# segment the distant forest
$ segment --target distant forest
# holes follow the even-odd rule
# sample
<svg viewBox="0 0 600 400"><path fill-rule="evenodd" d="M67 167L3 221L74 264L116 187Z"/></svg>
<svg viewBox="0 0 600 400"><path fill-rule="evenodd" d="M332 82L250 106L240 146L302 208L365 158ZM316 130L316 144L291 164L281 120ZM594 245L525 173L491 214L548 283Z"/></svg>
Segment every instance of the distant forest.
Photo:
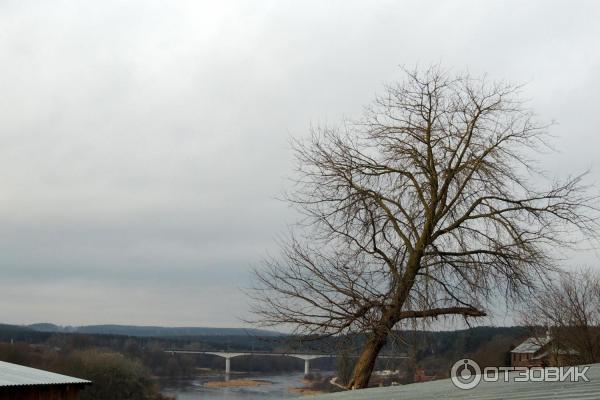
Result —
<svg viewBox="0 0 600 400"><path fill-rule="evenodd" d="M118 325L113 324L99 325L75 326L61 326L49 323L35 323L24 327L37 331L48 332L79 333L98 334L108 334L144 337L163 337L186 336L234 336L238 335L269 336L278 336L283 334L278 332L258 329L238 328L221 328L199 327L174 327L140 326Z"/></svg>
<svg viewBox="0 0 600 400"><path fill-rule="evenodd" d="M360 335L339 337L322 340L278 334L266 331L235 329L141 327L110 325L76 328L63 328L50 324L37 324L26 326L0 325L0 360L27 364L27 348L46 349L57 357L65 356L74 352L99 349L120 354L141 364L154 376L179 378L195 376L201 368L220 370L224 369L224 359L215 356L201 355L171 355L164 350L207 350L289 352L321 352L338 354L351 361L364 340ZM381 353L389 355L407 355L409 359L379 359L376 369L397 369L410 371L420 367L429 375L447 377L451 366L456 360L465 357L473 358L482 365L506 365L508 361L508 352L527 336L529 330L524 327L476 327L471 329L452 331L407 331L397 332ZM235 358L232 362L233 370L244 372L287 372L303 370L303 360L285 357L267 357L254 355ZM333 371L339 367L339 359L319 359L311 362L311 369ZM213 334L184 334L191 332L209 332ZM17 353L22 353L24 359L20 360ZM128 334L115 334L115 332L128 332Z"/></svg>

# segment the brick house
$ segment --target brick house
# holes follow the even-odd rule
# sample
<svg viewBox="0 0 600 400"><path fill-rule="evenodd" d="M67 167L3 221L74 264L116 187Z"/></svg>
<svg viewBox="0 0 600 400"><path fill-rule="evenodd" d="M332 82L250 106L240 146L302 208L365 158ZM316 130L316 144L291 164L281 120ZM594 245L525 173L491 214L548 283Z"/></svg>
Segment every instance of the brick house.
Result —
<svg viewBox="0 0 600 400"><path fill-rule="evenodd" d="M550 335L546 335L546 337L532 337L528 338L512 350L510 352L510 356L511 366L518 367L536 367L559 366L569 365L572 357L577 355L576 351L563 349L558 346Z"/></svg>
<svg viewBox="0 0 600 400"><path fill-rule="evenodd" d="M528 338L516 347L510 352L511 358L511 366L516 367L541 367L549 365L549 356L552 343L552 338L548 337L540 338L532 337Z"/></svg>

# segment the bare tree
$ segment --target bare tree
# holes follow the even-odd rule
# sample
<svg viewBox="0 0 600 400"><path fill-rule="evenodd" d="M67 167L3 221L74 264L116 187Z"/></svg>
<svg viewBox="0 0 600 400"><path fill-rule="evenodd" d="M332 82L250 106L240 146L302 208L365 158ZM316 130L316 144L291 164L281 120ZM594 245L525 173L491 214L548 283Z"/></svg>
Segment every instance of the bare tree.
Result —
<svg viewBox="0 0 600 400"><path fill-rule="evenodd" d="M530 298L523 314L523 320L526 325L543 330L547 330L553 340L552 350L555 361L561 364L584 364L600 362L600 274L596 271L588 269L561 274Z"/></svg>
<svg viewBox="0 0 600 400"><path fill-rule="evenodd" d="M369 335L358 359L348 388L366 388L377 357L392 329L404 320L437 318L442 316L485 317L490 299L500 291L510 301L556 267L548 247L574 244L577 240L573 233L593 235L596 221L589 214L591 201L579 176L541 186L542 176L527 157L545 148L546 127L536 124L533 115L518 98L519 86L488 82L465 75L453 76L435 67L424 72L406 71L405 81L387 87L359 121L346 123L339 128L316 128L309 140L293 143L299 167L294 189L287 199L306 216L282 244L281 255L268 259L256 272L258 284L252 293L259 321L266 325L285 324L295 326L297 334L328 335L359 331Z"/></svg>

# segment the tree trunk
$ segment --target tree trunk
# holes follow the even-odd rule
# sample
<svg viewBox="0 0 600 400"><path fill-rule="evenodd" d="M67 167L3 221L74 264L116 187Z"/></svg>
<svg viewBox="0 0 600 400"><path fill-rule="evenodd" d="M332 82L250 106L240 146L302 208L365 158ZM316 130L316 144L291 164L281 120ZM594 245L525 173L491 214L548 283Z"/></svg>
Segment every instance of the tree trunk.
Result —
<svg viewBox="0 0 600 400"><path fill-rule="evenodd" d="M372 337L366 344L354 368L352 378L348 384L348 389L360 389L368 387L369 382L374 366L377 357L380 351L385 344L387 339L387 333L379 333L375 332Z"/></svg>
<svg viewBox="0 0 600 400"><path fill-rule="evenodd" d="M367 387L374 367L375 361L380 351L386 343L388 335L398 321L402 307L405 302L409 292L414 284L414 280L419 267L424 247L424 239L420 239L417 246L417 250L412 253L408 261L406 271L398 288L394 296L393 302L393 306L388 309L384 312L380 321L373 331L372 335L366 344L355 366L352 378L347 387L351 389L361 389ZM426 224L426 232L429 232L429 224Z"/></svg>

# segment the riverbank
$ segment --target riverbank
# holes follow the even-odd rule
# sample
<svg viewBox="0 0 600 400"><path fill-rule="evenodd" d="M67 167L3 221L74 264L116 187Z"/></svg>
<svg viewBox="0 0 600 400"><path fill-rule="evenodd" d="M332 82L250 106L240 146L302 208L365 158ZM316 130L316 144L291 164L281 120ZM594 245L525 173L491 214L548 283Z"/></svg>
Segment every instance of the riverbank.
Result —
<svg viewBox="0 0 600 400"><path fill-rule="evenodd" d="M304 374L299 373L283 374L256 374L232 377L231 381L245 381L268 382L268 384L258 384L253 383L249 386L236 386L226 381L224 376L213 375L209 376L203 375L191 379L165 380L161 381L162 393L180 400L278 400L298 398L303 395L290 391L290 388L302 387ZM210 382L215 382L210 385L206 384Z"/></svg>
<svg viewBox="0 0 600 400"><path fill-rule="evenodd" d="M291 388L288 390L292 393L297 394L301 396L313 396L325 394L329 393L329 392L312 388L310 387L299 387L295 388Z"/></svg>
<svg viewBox="0 0 600 400"><path fill-rule="evenodd" d="M267 380L247 379L233 379L235 380L216 381L212 381L204 383L204 386L208 388L215 388L238 387L250 387L267 385L271 385L273 383Z"/></svg>

